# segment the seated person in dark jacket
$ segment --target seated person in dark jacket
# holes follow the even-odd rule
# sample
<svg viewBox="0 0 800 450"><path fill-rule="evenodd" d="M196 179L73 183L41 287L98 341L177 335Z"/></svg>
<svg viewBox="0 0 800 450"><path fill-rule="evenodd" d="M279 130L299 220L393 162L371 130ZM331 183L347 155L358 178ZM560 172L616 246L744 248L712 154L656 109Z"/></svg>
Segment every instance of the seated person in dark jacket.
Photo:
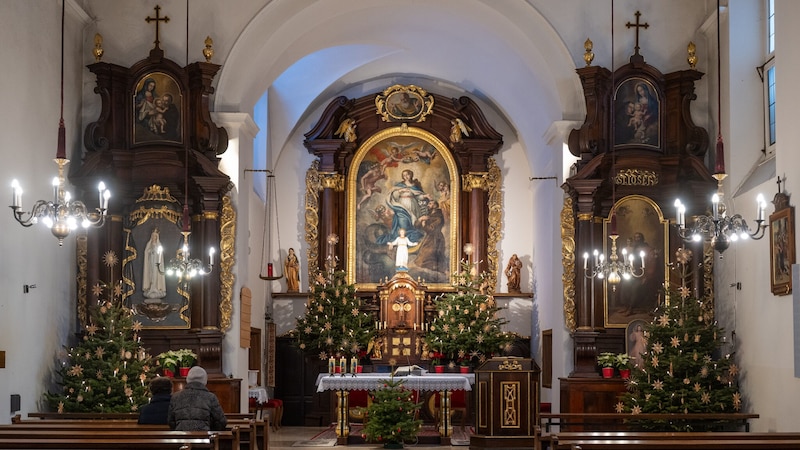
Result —
<svg viewBox="0 0 800 450"><path fill-rule="evenodd" d="M141 408L138 424L167 424L168 416L168 410L170 402L172 390L172 382L170 378L166 377L156 377L150 381L149 388L152 396L149 403Z"/></svg>
<svg viewBox="0 0 800 450"><path fill-rule="evenodd" d="M186 378L186 384L182 390L173 394L169 407L168 422L171 429L182 431L221 431L226 429L227 421L224 412L215 394L211 393L206 387L207 379L207 373L202 367L196 366L191 368Z"/></svg>

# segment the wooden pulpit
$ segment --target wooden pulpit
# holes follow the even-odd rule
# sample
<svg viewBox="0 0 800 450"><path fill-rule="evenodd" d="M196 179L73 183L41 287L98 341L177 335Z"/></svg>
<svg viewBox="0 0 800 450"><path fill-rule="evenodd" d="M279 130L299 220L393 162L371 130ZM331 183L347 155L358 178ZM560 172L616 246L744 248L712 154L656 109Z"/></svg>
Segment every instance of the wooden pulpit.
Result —
<svg viewBox="0 0 800 450"><path fill-rule="evenodd" d="M535 448L539 420L540 378L540 370L533 359L508 357L497 357L489 360L475 370L476 378L475 388L476 404L476 414L475 433L470 440L470 449L497 448Z"/></svg>

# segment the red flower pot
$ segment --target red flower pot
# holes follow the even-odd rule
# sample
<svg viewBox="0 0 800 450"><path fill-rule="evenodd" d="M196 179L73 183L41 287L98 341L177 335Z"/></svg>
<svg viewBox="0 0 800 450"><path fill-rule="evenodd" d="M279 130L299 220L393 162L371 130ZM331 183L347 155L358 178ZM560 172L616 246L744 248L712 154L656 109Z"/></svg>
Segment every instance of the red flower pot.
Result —
<svg viewBox="0 0 800 450"><path fill-rule="evenodd" d="M168 369L162 369L163 375L166 377L174 377L174 373L172 370Z"/></svg>
<svg viewBox="0 0 800 450"><path fill-rule="evenodd" d="M437 365L435 366L434 367L435 373L444 373L444 370L445 366L443 365Z"/></svg>
<svg viewBox="0 0 800 450"><path fill-rule="evenodd" d="M630 378L631 370L629 369L620 369L619 372L620 372L620 376L624 379L628 379Z"/></svg>
<svg viewBox="0 0 800 450"><path fill-rule="evenodd" d="M614 368L612 367L604 367L603 366L602 371L603 378L612 378L614 374Z"/></svg>
<svg viewBox="0 0 800 450"><path fill-rule="evenodd" d="M359 365L357 366L356 367L356 373L362 373L363 371L363 366Z"/></svg>
<svg viewBox="0 0 800 450"><path fill-rule="evenodd" d="M470 367L468 366L460 366L460 373L470 373Z"/></svg>
<svg viewBox="0 0 800 450"><path fill-rule="evenodd" d="M179 374L181 377L185 377L187 376L190 369L189 367L180 367L179 370Z"/></svg>

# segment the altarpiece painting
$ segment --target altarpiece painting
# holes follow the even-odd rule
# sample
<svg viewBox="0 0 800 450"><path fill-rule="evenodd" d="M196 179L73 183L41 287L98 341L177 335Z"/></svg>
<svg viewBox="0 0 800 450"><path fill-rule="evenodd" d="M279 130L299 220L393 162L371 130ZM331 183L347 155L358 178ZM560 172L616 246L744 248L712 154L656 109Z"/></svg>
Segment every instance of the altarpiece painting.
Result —
<svg viewBox="0 0 800 450"><path fill-rule="evenodd" d="M355 155L348 178L348 242L354 243L348 247L348 274L359 287L374 289L384 278L390 278L399 270L406 269L412 278L424 280L429 286L451 287L450 276L455 272L458 258L457 251L458 179L455 162L446 146L433 135L421 129L409 127L395 127L375 134L363 144Z"/></svg>

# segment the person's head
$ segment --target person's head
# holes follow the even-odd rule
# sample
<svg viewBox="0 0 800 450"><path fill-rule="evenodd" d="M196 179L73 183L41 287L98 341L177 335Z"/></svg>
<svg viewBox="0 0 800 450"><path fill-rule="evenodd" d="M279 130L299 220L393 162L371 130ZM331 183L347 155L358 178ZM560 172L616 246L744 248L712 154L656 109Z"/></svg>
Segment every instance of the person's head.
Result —
<svg viewBox="0 0 800 450"><path fill-rule="evenodd" d="M147 79L145 83L145 90L148 91L154 91L155 87L155 81L152 79Z"/></svg>
<svg viewBox="0 0 800 450"><path fill-rule="evenodd" d="M414 175L413 171L409 169L406 169L402 171L402 176L403 180L409 181L414 179Z"/></svg>
<svg viewBox="0 0 800 450"><path fill-rule="evenodd" d="M154 101L155 105L158 107L163 107L163 102L162 98L156 98Z"/></svg>
<svg viewBox="0 0 800 450"><path fill-rule="evenodd" d="M168 107L172 102L173 100L173 98L171 94L167 93L162 96L162 98L164 106Z"/></svg>
<svg viewBox="0 0 800 450"><path fill-rule="evenodd" d="M639 84L636 85L636 91L639 96L644 96L647 94L647 90L644 84L639 83Z"/></svg>
<svg viewBox="0 0 800 450"><path fill-rule="evenodd" d="M632 115L635 110L635 106L634 102L629 101L626 105L626 112L628 115Z"/></svg>
<svg viewBox="0 0 800 450"><path fill-rule="evenodd" d="M405 237L406 231L406 230L402 228L398 230L398 235L401 237Z"/></svg>
<svg viewBox="0 0 800 450"><path fill-rule="evenodd" d="M638 244L641 243L642 243L645 241L643 233L639 232L635 232L633 236L634 242Z"/></svg>
<svg viewBox="0 0 800 450"><path fill-rule="evenodd" d="M207 373L202 367L198 366L193 366L189 371L186 377L186 382L189 383L194 382L198 382L206 386L207 380Z"/></svg>
<svg viewBox="0 0 800 450"><path fill-rule="evenodd" d="M293 255L295 252L293 248L289 248L288 253L291 255Z"/></svg>
<svg viewBox="0 0 800 450"><path fill-rule="evenodd" d="M637 112L641 112L642 110L642 104L640 103L636 103L634 106L634 111Z"/></svg>
<svg viewBox="0 0 800 450"><path fill-rule="evenodd" d="M153 396L158 395L171 394L172 390L172 380L168 377L156 377L151 380L149 386L150 391Z"/></svg>

